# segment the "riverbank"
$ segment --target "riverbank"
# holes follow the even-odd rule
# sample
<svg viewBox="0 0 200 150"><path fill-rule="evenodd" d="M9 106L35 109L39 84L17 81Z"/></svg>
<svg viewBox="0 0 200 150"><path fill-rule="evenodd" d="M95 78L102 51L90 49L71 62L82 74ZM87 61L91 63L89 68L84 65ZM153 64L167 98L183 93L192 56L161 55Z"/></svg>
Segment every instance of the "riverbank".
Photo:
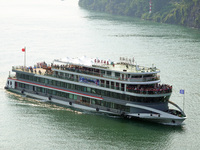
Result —
<svg viewBox="0 0 200 150"><path fill-rule="evenodd" d="M79 0L79 6L86 9L101 12L105 12L110 14L119 15L125 16L136 17L147 20L149 20L162 23L174 24L200 29L200 0L168 0L170 1L162 0L153 0L149 1L145 0L126 0L122 1L116 0L103 0L99 1L93 0ZM151 3L151 14L150 11L150 1Z"/></svg>

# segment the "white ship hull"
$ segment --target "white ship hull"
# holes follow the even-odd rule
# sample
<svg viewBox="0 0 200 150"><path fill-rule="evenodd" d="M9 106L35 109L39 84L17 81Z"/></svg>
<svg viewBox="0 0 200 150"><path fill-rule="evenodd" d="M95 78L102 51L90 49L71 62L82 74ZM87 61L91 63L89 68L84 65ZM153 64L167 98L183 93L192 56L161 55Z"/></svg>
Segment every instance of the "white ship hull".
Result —
<svg viewBox="0 0 200 150"><path fill-rule="evenodd" d="M182 125L182 122L187 118L185 117L181 117L175 116L171 114L164 112L157 110L158 111L159 111L159 114L151 113L130 113L123 117L125 117L130 119L132 118L136 118L144 120L149 121L166 125ZM74 103L70 103L69 101L65 101L54 98L51 98L51 100L49 100L49 97L36 94L29 93L27 92L23 92L23 95L31 97L42 100L46 102L50 102L58 104L65 106L71 107L75 108L92 112L104 113L112 115L117 115L121 116L121 114L116 113L109 111L107 111L99 109L98 108L98 112L96 108L94 108ZM6 88L10 91L20 94L22 94L21 91L11 88ZM126 105L130 105L132 104L128 104ZM144 106L139 106L142 107Z"/></svg>

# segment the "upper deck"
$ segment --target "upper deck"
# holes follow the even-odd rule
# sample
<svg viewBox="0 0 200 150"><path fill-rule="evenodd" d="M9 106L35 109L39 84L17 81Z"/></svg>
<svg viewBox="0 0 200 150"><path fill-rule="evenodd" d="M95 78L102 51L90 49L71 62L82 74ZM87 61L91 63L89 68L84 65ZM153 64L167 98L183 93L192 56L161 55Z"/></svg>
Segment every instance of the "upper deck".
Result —
<svg viewBox="0 0 200 150"><path fill-rule="evenodd" d="M139 87L136 83L136 85L129 84L124 86L124 82L120 83L116 80L116 82L115 83L111 82L100 82L97 84L91 84L83 82L82 81L80 76L80 79L73 75L71 76L66 76L63 74L55 74L57 73L48 68L37 68L27 67L25 68L21 66L13 66L11 70L18 73L22 75L18 76L20 78L37 82L46 83L48 79L52 80L52 77L58 80L58 81L62 81L64 82L66 81L70 83L74 82L75 84L82 85L86 85L89 87L95 87L111 89L121 91L126 91L126 92L139 94L141 97L141 94L146 96L149 95L158 95L159 97L159 94L170 94L172 91L172 86L166 85L160 85L160 84L155 86L143 85L141 84ZM43 78L43 80L40 80L36 78L33 79L33 76L41 78ZM55 86L57 86L56 82L55 81ZM17 76L13 77L11 78L17 78L15 77ZM44 76L46 77L41 77ZM99 80L102 81L104 80Z"/></svg>
<svg viewBox="0 0 200 150"><path fill-rule="evenodd" d="M115 72L126 74L136 74L134 75L141 74L152 74L159 73L160 71L160 70L153 66L151 67L145 67L137 65L134 65L134 62L130 63L132 62L124 61L116 62L108 60L91 59L86 57L81 57L83 58L74 58L60 59L54 60L54 65L72 66L79 68L83 68L83 67L87 68L96 69Z"/></svg>
<svg viewBox="0 0 200 150"><path fill-rule="evenodd" d="M138 65L134 65L134 63L122 61L118 63L117 63L110 61L106 61L94 59L89 59L85 57L81 58L83 59L76 58L70 59L69 58L64 60L62 59L58 60L54 60L53 64L47 66L46 62L38 63L32 67L27 67L29 68L48 68L52 71L53 75L66 76L64 77L73 76L71 77L77 76L76 78L78 79L84 77L88 79L93 80L93 79L101 81L102 83L107 82L112 82L111 84L115 83L132 84L138 85L151 84L155 84L160 82L160 77L156 74L160 72L160 70L155 67L149 67L151 68L143 67ZM33 73L33 69L32 70Z"/></svg>

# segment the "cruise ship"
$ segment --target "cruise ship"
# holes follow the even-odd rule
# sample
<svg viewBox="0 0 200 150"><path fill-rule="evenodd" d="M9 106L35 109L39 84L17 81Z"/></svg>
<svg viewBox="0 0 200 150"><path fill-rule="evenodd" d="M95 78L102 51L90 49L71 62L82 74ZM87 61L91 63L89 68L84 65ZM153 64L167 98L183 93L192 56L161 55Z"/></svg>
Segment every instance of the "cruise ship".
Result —
<svg viewBox="0 0 200 150"><path fill-rule="evenodd" d="M44 62L37 63L33 66L28 67L22 66L13 66L12 69L13 74L9 74L5 88L10 91L38 99L63 105L69 107L73 107L78 109L120 116L126 118L137 118L169 125L182 125L182 123L186 118L184 111L176 104L169 100L172 93L172 85L162 84L159 76L160 70L153 65L150 67L145 67L134 64L134 58L128 58L120 57L119 61L115 62L110 60L103 60L96 58L88 58L84 56L79 58L71 58L67 57L62 59L55 59L52 63L48 65ZM173 109L169 109L171 105Z"/></svg>

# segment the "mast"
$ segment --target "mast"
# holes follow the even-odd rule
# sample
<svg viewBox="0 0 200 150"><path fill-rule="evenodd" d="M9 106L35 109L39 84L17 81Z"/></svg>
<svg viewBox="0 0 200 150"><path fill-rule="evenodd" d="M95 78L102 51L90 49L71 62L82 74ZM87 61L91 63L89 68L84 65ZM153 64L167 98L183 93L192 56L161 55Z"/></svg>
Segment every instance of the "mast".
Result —
<svg viewBox="0 0 200 150"><path fill-rule="evenodd" d="M26 66L26 47L24 47L25 50L24 55L24 69Z"/></svg>
<svg viewBox="0 0 200 150"><path fill-rule="evenodd" d="M26 47L24 47L23 49L22 47L22 52L24 52L24 70L26 66Z"/></svg>

